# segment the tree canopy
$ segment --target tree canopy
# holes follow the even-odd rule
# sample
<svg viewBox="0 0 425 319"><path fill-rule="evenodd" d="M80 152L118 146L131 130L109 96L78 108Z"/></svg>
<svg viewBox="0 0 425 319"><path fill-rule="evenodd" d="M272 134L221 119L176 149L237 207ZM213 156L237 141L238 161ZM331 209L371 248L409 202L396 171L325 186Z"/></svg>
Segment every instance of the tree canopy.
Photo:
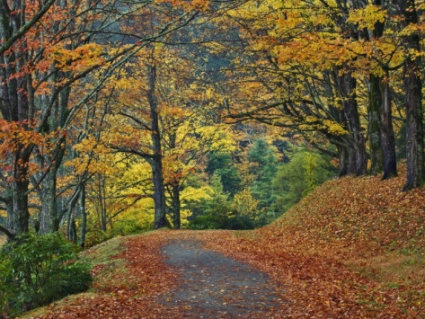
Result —
<svg viewBox="0 0 425 319"><path fill-rule="evenodd" d="M276 0L201 1L197 0L99 1L20 0L0 2L0 198L1 208L0 229L10 240L33 229L41 234L63 230L70 239L83 245L122 232L165 227L203 227L208 223L230 228L258 227L271 221L319 184L332 176L337 166L337 176L379 174L386 180L398 175L397 166L401 159L407 164L405 191L424 185L423 76L424 3L417 1Z"/></svg>

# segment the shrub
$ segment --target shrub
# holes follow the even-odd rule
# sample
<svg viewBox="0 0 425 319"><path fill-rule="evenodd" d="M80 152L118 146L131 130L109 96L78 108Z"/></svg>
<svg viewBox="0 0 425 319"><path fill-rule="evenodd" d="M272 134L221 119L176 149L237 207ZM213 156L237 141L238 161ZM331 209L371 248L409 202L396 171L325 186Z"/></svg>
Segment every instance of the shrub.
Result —
<svg viewBox="0 0 425 319"><path fill-rule="evenodd" d="M78 248L73 244L65 239L58 233L39 236L28 234L22 237L18 237L13 243L5 245L0 252L0 312L7 313L14 315L49 303L62 298L68 295L84 291L88 289L92 281L89 264L78 257Z"/></svg>
<svg viewBox="0 0 425 319"><path fill-rule="evenodd" d="M192 229L198 230L209 229L220 229L222 225L222 220L218 216L206 215L202 215L195 217L196 218L191 221L190 220L189 228Z"/></svg>
<svg viewBox="0 0 425 319"><path fill-rule="evenodd" d="M250 218L249 216L241 215L237 216L235 216L228 219L224 224L222 228L226 229L237 230L245 230L254 229L255 227L254 223Z"/></svg>

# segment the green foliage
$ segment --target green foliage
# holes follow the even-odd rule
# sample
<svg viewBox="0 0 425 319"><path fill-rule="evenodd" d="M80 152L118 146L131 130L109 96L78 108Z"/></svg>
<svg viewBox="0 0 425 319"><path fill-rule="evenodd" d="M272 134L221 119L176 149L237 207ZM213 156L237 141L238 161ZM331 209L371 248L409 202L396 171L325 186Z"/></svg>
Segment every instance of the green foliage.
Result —
<svg viewBox="0 0 425 319"><path fill-rule="evenodd" d="M243 230L255 229L255 224L253 220L249 216L243 215L229 215L225 217L210 215L199 215L190 221L189 228L198 230L209 229L220 229Z"/></svg>
<svg viewBox="0 0 425 319"><path fill-rule="evenodd" d="M252 147L248 154L249 156L250 161L258 163L260 167L264 167L268 165L272 164L276 162L276 158L271 148L267 143L265 139L256 139L253 146Z"/></svg>
<svg viewBox="0 0 425 319"><path fill-rule="evenodd" d="M51 302L69 295L87 290L92 282L89 263L79 259L77 247L57 233L39 236L31 233L25 236L19 237L15 242L5 245L0 253L0 311L14 315Z"/></svg>
<svg viewBox="0 0 425 319"><path fill-rule="evenodd" d="M244 215L237 215L227 219L222 228L226 229L237 230L247 230L254 229L256 225L252 218L250 216Z"/></svg>
<svg viewBox="0 0 425 319"><path fill-rule="evenodd" d="M276 192L272 182L275 176L277 169L277 159L272 148L267 143L265 139L257 139L249 152L249 160L255 164L253 167L252 172L256 177L251 187L251 192L254 198L258 200L258 209L266 214L271 210L276 199Z"/></svg>
<svg viewBox="0 0 425 319"><path fill-rule="evenodd" d="M13 288L9 285L7 283L8 279L11 278L12 274L12 268L8 259L2 258L0 261L0 313L7 313L8 311L8 301L13 295Z"/></svg>
<svg viewBox="0 0 425 319"><path fill-rule="evenodd" d="M277 170L273 185L277 194L279 194L274 205L277 212L283 213L299 201L316 187L332 177L335 173L335 169L324 156L314 152L310 152L302 149L296 152L292 157L289 163L284 164Z"/></svg>
<svg viewBox="0 0 425 319"><path fill-rule="evenodd" d="M119 220L115 223L114 228L108 232L112 234L111 238L120 235L129 235L138 234L151 230L153 228L151 224L143 224L138 221L139 220L130 219L130 217L127 221L127 219Z"/></svg>
<svg viewBox="0 0 425 319"><path fill-rule="evenodd" d="M210 186L213 191L209 194L211 198L201 200L198 205L198 214L191 220L189 224L189 228L196 229L216 229L223 228L223 224L228 217L230 209L229 193L224 192L223 186L219 172L215 171L211 178L210 182Z"/></svg>
<svg viewBox="0 0 425 319"><path fill-rule="evenodd" d="M91 247L106 241L112 238L114 234L110 231L104 231L100 229L92 228L94 229L86 234L85 247Z"/></svg>
<svg viewBox="0 0 425 319"><path fill-rule="evenodd" d="M209 160L206 172L212 175L212 174L216 173L220 176L221 182L223 186L223 190L233 196L237 191L240 187L241 179L238 173L237 167L233 162L231 154L227 153L211 153L209 156Z"/></svg>
<svg viewBox="0 0 425 319"><path fill-rule="evenodd" d="M329 159L318 153L308 151L302 148L295 151L288 162L278 162L274 148L264 139L256 139L247 152L247 161L242 164L240 176L246 176L243 186L240 179L233 187L233 194L227 191L223 182L223 168L232 167L230 154L219 153L211 155L206 172L210 174L209 186L213 191L208 193L209 197L187 206L194 215L190 218L189 228L196 229L251 229L261 227L270 223L319 185L332 177L335 173L335 169L330 163ZM232 180L236 183L236 179Z"/></svg>
<svg viewBox="0 0 425 319"><path fill-rule="evenodd" d="M242 230L254 228L254 223L250 216L245 212L240 212L235 209L235 206L229 198L230 194L224 191L224 189L219 172L216 170L212 176L210 182L210 186L213 191L212 192L209 199L202 199L197 205L198 214L195 215L189 222L189 228L194 229L235 229ZM234 200L239 196L235 196Z"/></svg>
<svg viewBox="0 0 425 319"><path fill-rule="evenodd" d="M211 178L210 185L214 192L211 195L211 199L205 201L205 213L225 218L229 211L230 204L229 197L229 193L224 192L224 188L219 175L216 171Z"/></svg>
<svg viewBox="0 0 425 319"><path fill-rule="evenodd" d="M223 220L217 216L209 215L199 215L194 218L194 219L190 221L189 226L190 229L202 230L205 229L218 229L222 228Z"/></svg>

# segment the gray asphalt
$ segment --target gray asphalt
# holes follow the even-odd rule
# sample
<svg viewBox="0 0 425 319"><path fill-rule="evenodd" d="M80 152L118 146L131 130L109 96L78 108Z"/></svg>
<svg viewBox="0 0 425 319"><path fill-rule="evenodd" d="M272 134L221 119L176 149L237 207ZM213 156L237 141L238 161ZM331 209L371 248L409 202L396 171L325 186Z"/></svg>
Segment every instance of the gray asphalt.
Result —
<svg viewBox="0 0 425 319"><path fill-rule="evenodd" d="M177 289L162 297L162 303L167 306L178 306L186 312L186 317L195 318L271 318L275 308L280 308L284 302L281 297L285 289L270 281L267 275L251 266L227 257L219 253L203 249L201 243L189 240L180 240L163 247L162 252L165 256L168 264L180 271L180 282Z"/></svg>

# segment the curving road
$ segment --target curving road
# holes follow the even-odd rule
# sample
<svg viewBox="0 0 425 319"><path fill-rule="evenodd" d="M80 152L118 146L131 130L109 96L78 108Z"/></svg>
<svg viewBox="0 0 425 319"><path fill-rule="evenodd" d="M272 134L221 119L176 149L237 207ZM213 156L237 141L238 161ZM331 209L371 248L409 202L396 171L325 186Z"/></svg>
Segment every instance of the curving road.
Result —
<svg viewBox="0 0 425 319"><path fill-rule="evenodd" d="M276 283L271 282L267 275L251 266L232 259L218 253L204 249L201 243L191 240L177 240L163 247L161 252L165 255L168 265L177 268L181 275L181 280L177 289L162 297L161 302L166 306L177 306L185 311L185 318L272 318L273 309L282 307L284 302L281 295L284 291L283 287L279 287Z"/></svg>

